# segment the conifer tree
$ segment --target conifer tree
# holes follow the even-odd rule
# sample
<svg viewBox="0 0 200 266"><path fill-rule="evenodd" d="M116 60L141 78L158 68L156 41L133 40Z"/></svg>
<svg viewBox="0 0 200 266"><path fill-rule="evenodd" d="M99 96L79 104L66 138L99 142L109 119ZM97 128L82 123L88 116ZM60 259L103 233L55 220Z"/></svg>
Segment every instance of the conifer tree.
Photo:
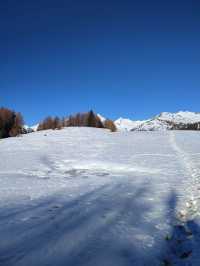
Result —
<svg viewBox="0 0 200 266"><path fill-rule="evenodd" d="M95 115L93 111L92 110L90 111L89 112L87 116L87 126L90 127L96 127L97 125L97 120Z"/></svg>

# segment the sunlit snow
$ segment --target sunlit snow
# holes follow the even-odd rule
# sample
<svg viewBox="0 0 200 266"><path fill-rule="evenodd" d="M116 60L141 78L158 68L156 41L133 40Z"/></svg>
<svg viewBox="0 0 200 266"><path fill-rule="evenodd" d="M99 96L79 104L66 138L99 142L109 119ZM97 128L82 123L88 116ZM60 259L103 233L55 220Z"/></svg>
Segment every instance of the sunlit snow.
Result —
<svg viewBox="0 0 200 266"><path fill-rule="evenodd" d="M199 233L200 151L200 135L198 131L132 132L123 132L111 133L107 130L87 128L67 128L62 130L52 130L36 132L19 137L0 140L0 149L1 153L0 170L0 265L5 266L77 266L81 265L98 266L166 265L168 260L177 265L200 265L199 254ZM173 236L179 234L179 229L185 238L181 248L176 244ZM186 224L190 234L185 231Z"/></svg>

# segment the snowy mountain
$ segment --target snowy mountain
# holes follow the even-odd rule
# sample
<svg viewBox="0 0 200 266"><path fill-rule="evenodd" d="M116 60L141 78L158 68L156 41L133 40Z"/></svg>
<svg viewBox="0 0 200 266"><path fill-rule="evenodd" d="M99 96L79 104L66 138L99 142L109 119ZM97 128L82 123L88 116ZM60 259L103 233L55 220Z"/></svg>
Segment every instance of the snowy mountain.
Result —
<svg viewBox="0 0 200 266"><path fill-rule="evenodd" d="M97 115L103 124L106 120L106 118L100 114L97 114Z"/></svg>
<svg viewBox="0 0 200 266"><path fill-rule="evenodd" d="M200 129L200 113L191 112L187 111L180 111L176 113L164 112L163 112L150 119L146 120L132 120L127 118L123 118L121 117L115 121L114 122L119 132L120 131L161 131L170 130L177 129L175 130L182 129ZM30 127L26 125L25 124L24 129L29 129L29 131L37 131L39 124ZM100 114L97 114L97 115L103 123L105 122L106 118Z"/></svg>
<svg viewBox="0 0 200 266"><path fill-rule="evenodd" d="M172 129L172 125L169 123L165 121L162 121L158 119L155 118L153 119L148 120L140 125L139 126L139 127L132 129L132 131L136 130L137 131L161 131L170 130Z"/></svg>
<svg viewBox="0 0 200 266"><path fill-rule="evenodd" d="M187 111L179 111L181 112L174 113L164 112L150 119L143 121L135 121L128 119L119 118L119 119L115 121L115 125L116 125L119 131L151 131L158 131L178 129L199 129L200 127L200 113L191 112Z"/></svg>
<svg viewBox="0 0 200 266"><path fill-rule="evenodd" d="M145 122L146 121L135 121L128 119L124 118L120 118L116 120L115 123L116 126L119 131L127 131L136 130L139 126Z"/></svg>
<svg viewBox="0 0 200 266"><path fill-rule="evenodd" d="M39 124L35 124L37 125L34 125L30 127L33 131L37 131Z"/></svg>
<svg viewBox="0 0 200 266"><path fill-rule="evenodd" d="M31 127L27 125L23 125L23 128L22 129L24 134L35 132L37 131L39 124L32 126Z"/></svg>
<svg viewBox="0 0 200 266"><path fill-rule="evenodd" d="M28 130L30 127L27 125L23 125L23 129Z"/></svg>
<svg viewBox="0 0 200 266"><path fill-rule="evenodd" d="M157 116L158 119L164 121L168 121L172 122L176 124L181 123L185 123L185 124L189 123L193 123L200 122L200 113L191 112L187 111L180 111L176 113L175 113L164 112Z"/></svg>
<svg viewBox="0 0 200 266"><path fill-rule="evenodd" d="M30 127L27 125L23 125L22 130L23 134L31 133L35 131Z"/></svg>

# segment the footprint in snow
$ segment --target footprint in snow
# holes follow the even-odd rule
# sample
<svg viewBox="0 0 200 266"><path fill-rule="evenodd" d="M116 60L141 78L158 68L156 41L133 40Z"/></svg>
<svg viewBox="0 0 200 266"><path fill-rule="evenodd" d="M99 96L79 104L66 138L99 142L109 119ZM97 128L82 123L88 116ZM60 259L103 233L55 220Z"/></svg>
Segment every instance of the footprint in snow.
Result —
<svg viewBox="0 0 200 266"><path fill-rule="evenodd" d="M63 206L59 205L56 205L52 206L49 210L48 208L48 212L53 212L61 208Z"/></svg>
<svg viewBox="0 0 200 266"><path fill-rule="evenodd" d="M165 240L167 241L167 248L166 252L167 256L162 262L162 265L167 266L173 265L184 260L185 260L189 259L192 255L192 241L193 235L192 230L188 229L186 225L178 225L174 226L173 231L171 235L166 236Z"/></svg>

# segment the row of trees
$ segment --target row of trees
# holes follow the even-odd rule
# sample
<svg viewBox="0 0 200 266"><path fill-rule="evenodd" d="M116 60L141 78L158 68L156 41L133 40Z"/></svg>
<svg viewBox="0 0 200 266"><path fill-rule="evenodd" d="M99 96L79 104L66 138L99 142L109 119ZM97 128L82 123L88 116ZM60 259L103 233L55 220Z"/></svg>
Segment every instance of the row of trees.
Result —
<svg viewBox="0 0 200 266"><path fill-rule="evenodd" d="M64 127L64 119L61 120L59 117L54 117L56 118L49 116L43 120L39 125L37 130L40 131L40 130L55 129L62 129L60 128Z"/></svg>
<svg viewBox="0 0 200 266"><path fill-rule="evenodd" d="M188 123L175 123L171 121L165 121L171 128L171 130L200 130L200 122Z"/></svg>
<svg viewBox="0 0 200 266"><path fill-rule="evenodd" d="M89 127L104 128L104 126L99 117L91 110L90 112L84 113L79 113L73 116L70 116L67 120L67 126L84 127Z"/></svg>
<svg viewBox="0 0 200 266"><path fill-rule="evenodd" d="M105 122L102 122L98 115L96 115L91 109L91 111L84 113L78 113L74 115L69 116L68 118L64 118L60 119L59 117L48 117L43 120L39 125L38 130L55 129L60 129L64 127L88 127L103 128L107 128L114 132L117 130L115 125L112 120L105 120Z"/></svg>
<svg viewBox="0 0 200 266"><path fill-rule="evenodd" d="M16 136L22 133L23 133L23 125L24 123L22 115L6 108L0 108L0 138L4 138Z"/></svg>
<svg viewBox="0 0 200 266"><path fill-rule="evenodd" d="M60 129L64 127L88 127L103 128L107 128L114 132L117 130L115 125L112 120L106 120L102 122L98 115L96 115L92 110L85 113L79 113L70 116L66 118L52 117L48 117L43 120L39 125L38 130L56 129ZM0 108L0 138L13 137L23 133L27 133L32 132L24 128L24 122L23 118L21 114L9 109L5 108Z"/></svg>
<svg viewBox="0 0 200 266"><path fill-rule="evenodd" d="M180 123L179 125L175 125L174 124L173 129L178 130L200 130L200 123L198 122L194 123L187 123L189 124Z"/></svg>

